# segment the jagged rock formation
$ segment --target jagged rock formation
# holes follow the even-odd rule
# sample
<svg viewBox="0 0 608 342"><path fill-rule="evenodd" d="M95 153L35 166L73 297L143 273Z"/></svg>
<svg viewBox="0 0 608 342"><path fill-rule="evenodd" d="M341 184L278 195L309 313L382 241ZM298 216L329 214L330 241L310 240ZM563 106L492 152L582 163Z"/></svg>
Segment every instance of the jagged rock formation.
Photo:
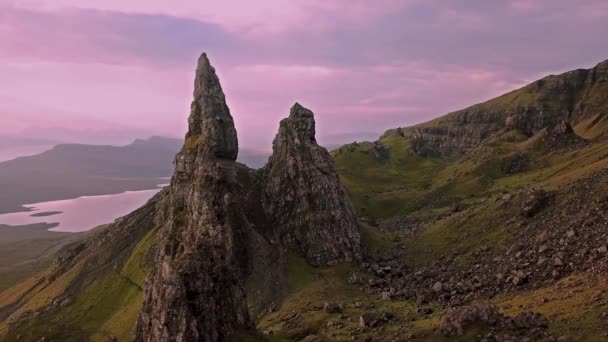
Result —
<svg viewBox="0 0 608 342"><path fill-rule="evenodd" d="M341 186L330 155L316 144L313 113L297 104L292 109L290 117L282 121L269 164L259 174L236 162L238 147L236 131L217 76L204 53L198 63L193 104L186 144L176 158L175 171L167 199L159 209L164 225L160 233L160 243L154 269L145 287L145 302L135 332L135 341L221 341L236 329L252 327L247 306L245 280L258 263L257 256L268 259L278 257L271 249L290 249L303 256L313 265L326 265L341 261L352 261L361 259L360 235L354 210ZM284 244L271 246L276 239ZM267 260L277 265L280 260Z"/></svg>
<svg viewBox="0 0 608 342"><path fill-rule="evenodd" d="M191 113L188 120L189 126L188 138L202 134L210 136L204 141L208 144L211 144L211 148L216 157L232 160L236 160L238 152L238 142L233 120L228 107L225 101L225 97L218 78L206 55L203 53L199 59L196 74L194 92L194 100L191 106Z"/></svg>
<svg viewBox="0 0 608 342"><path fill-rule="evenodd" d="M550 130L563 123L578 127L581 133L592 139L608 131L608 109L606 105L606 97L608 93L608 60L589 70L579 69L561 75L546 77L520 89L516 90L497 98L413 127L389 130L382 136L397 135L405 136L411 140L413 151L420 155L459 155L500 131L517 130L530 137L544 129Z"/></svg>
<svg viewBox="0 0 608 342"><path fill-rule="evenodd" d="M189 120L188 139L196 139L197 145L192 148L183 148L176 160L176 172L169 191L169 198L160 209L166 219L160 235L160 247L156 260L157 264L145 289L145 302L137 327L135 341L215 341L222 340L237 327L252 326L246 305L242 264L239 259L246 249L245 235L247 227L247 220L238 205L237 187L233 175L238 146L236 132L218 78L204 53L199 60L195 84L194 102Z"/></svg>
<svg viewBox="0 0 608 342"><path fill-rule="evenodd" d="M340 261L352 261L361 259L360 235L357 228L358 224L352 205L340 183L332 158L326 150L318 145L315 139L315 125L313 113L309 110L296 103L291 109L289 117L281 121L279 131L273 143L273 154L263 171L264 185L263 206L279 239L304 256L310 264L318 266L331 264Z"/></svg>
<svg viewBox="0 0 608 342"><path fill-rule="evenodd" d="M274 144L274 153L266 167L257 171L237 162L238 144L234 123L218 78L205 53L198 61L193 102L186 141L174 161L175 172L170 185L139 210L102 229L86 241L63 250L47 276L23 293L43 293L51 302L28 306L28 297L24 295L0 310L0 316L10 322L9 333L38 340L41 333L58 340L86 340L89 332L81 330L77 322L64 331L42 323L74 316L65 312L82 310L78 298L91 291L113 301L91 320L101 316L99 324L127 315L128 320L118 333L124 340L133 324L133 341L224 341L234 332L253 329L253 317L279 302L287 287L287 256L292 254L304 259L313 266L329 265L342 261L359 261L363 255L358 223L353 207L341 185L333 161L328 152L316 144L314 115L296 103L289 118L283 120ZM129 302L104 289L112 286L129 291ZM143 305L140 312L132 309L140 302L131 293L141 293L143 286ZM120 284L89 290L100 283ZM43 330L31 330L32 326L42 326ZM109 340L118 340L116 336L108 335Z"/></svg>

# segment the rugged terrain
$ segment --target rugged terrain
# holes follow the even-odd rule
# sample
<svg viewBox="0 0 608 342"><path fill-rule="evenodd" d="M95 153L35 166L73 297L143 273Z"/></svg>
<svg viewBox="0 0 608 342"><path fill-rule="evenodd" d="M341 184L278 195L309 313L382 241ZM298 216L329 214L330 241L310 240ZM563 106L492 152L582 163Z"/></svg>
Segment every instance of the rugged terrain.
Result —
<svg viewBox="0 0 608 342"><path fill-rule="evenodd" d="M348 144L329 154L316 143L313 113L296 103L280 126L268 165L255 171L235 161L238 153L236 130L215 72L204 54L199 61L187 139L176 159L171 185L138 211L96 231L92 237L63 249L52 267L40 275L0 294L0 330L6 340L136 340L140 341L241 340L331 341L335 340L588 341L608 340L607 260L608 256L608 61L588 70L579 70L548 77L497 98L414 127L389 130L377 141Z"/></svg>

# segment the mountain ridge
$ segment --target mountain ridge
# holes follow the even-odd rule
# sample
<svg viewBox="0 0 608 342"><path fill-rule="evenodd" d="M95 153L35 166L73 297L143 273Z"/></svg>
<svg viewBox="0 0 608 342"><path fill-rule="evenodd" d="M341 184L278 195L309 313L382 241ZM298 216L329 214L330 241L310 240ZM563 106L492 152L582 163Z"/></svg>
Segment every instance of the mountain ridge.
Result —
<svg viewBox="0 0 608 342"><path fill-rule="evenodd" d="M541 129L555 127L563 121L572 125L579 136L591 139L599 138L608 132L608 109L601 96L608 91L608 59L589 69L579 69L556 75L550 75L500 96L413 126L388 130L379 138L381 139L393 134L406 135L414 140L414 149L421 153L443 154L460 153L462 149L469 148L502 129L518 129L528 136L532 136Z"/></svg>

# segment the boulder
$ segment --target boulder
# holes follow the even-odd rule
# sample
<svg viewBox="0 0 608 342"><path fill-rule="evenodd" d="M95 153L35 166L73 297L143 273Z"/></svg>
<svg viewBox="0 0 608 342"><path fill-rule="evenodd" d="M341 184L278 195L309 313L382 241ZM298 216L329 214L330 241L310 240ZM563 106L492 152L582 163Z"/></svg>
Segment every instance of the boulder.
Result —
<svg viewBox="0 0 608 342"><path fill-rule="evenodd" d="M493 326L498 325L505 318L500 314L495 306L488 303L475 303L465 307L451 309L442 315L440 322L439 329L443 335L452 337L457 336L462 336L467 328L478 323L484 323Z"/></svg>

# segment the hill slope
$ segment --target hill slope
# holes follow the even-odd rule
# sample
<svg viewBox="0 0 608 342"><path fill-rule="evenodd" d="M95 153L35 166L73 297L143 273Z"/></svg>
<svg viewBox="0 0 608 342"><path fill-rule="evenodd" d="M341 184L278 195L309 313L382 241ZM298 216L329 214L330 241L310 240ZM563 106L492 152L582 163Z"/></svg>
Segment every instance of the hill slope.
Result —
<svg viewBox="0 0 608 342"><path fill-rule="evenodd" d="M310 334L331 340L365 339L388 341L404 335L415 340L475 340L480 333L492 340L506 333L516 340L554 340L561 336L592 341L607 340L601 317L608 304L606 300L599 297L606 279L606 190L608 186L608 143L606 139L608 114L608 61L592 69L575 71L549 77L497 98L413 127L388 130L378 141L348 144L332 152L340 175L359 213L368 223L363 234L373 255L361 268L326 271L311 270L303 288L290 296L277 312L263 318L259 328L296 340ZM478 299L496 306L495 322L483 321L492 311L467 306ZM343 307L340 315L323 312L322 304L330 297ZM447 322L456 322L466 328L463 336L448 338L441 335L454 333ZM457 310L450 316L452 306L467 308L469 316ZM374 315L379 320L365 328L365 319ZM513 317L499 324L501 314ZM469 318L474 326L466 327Z"/></svg>

